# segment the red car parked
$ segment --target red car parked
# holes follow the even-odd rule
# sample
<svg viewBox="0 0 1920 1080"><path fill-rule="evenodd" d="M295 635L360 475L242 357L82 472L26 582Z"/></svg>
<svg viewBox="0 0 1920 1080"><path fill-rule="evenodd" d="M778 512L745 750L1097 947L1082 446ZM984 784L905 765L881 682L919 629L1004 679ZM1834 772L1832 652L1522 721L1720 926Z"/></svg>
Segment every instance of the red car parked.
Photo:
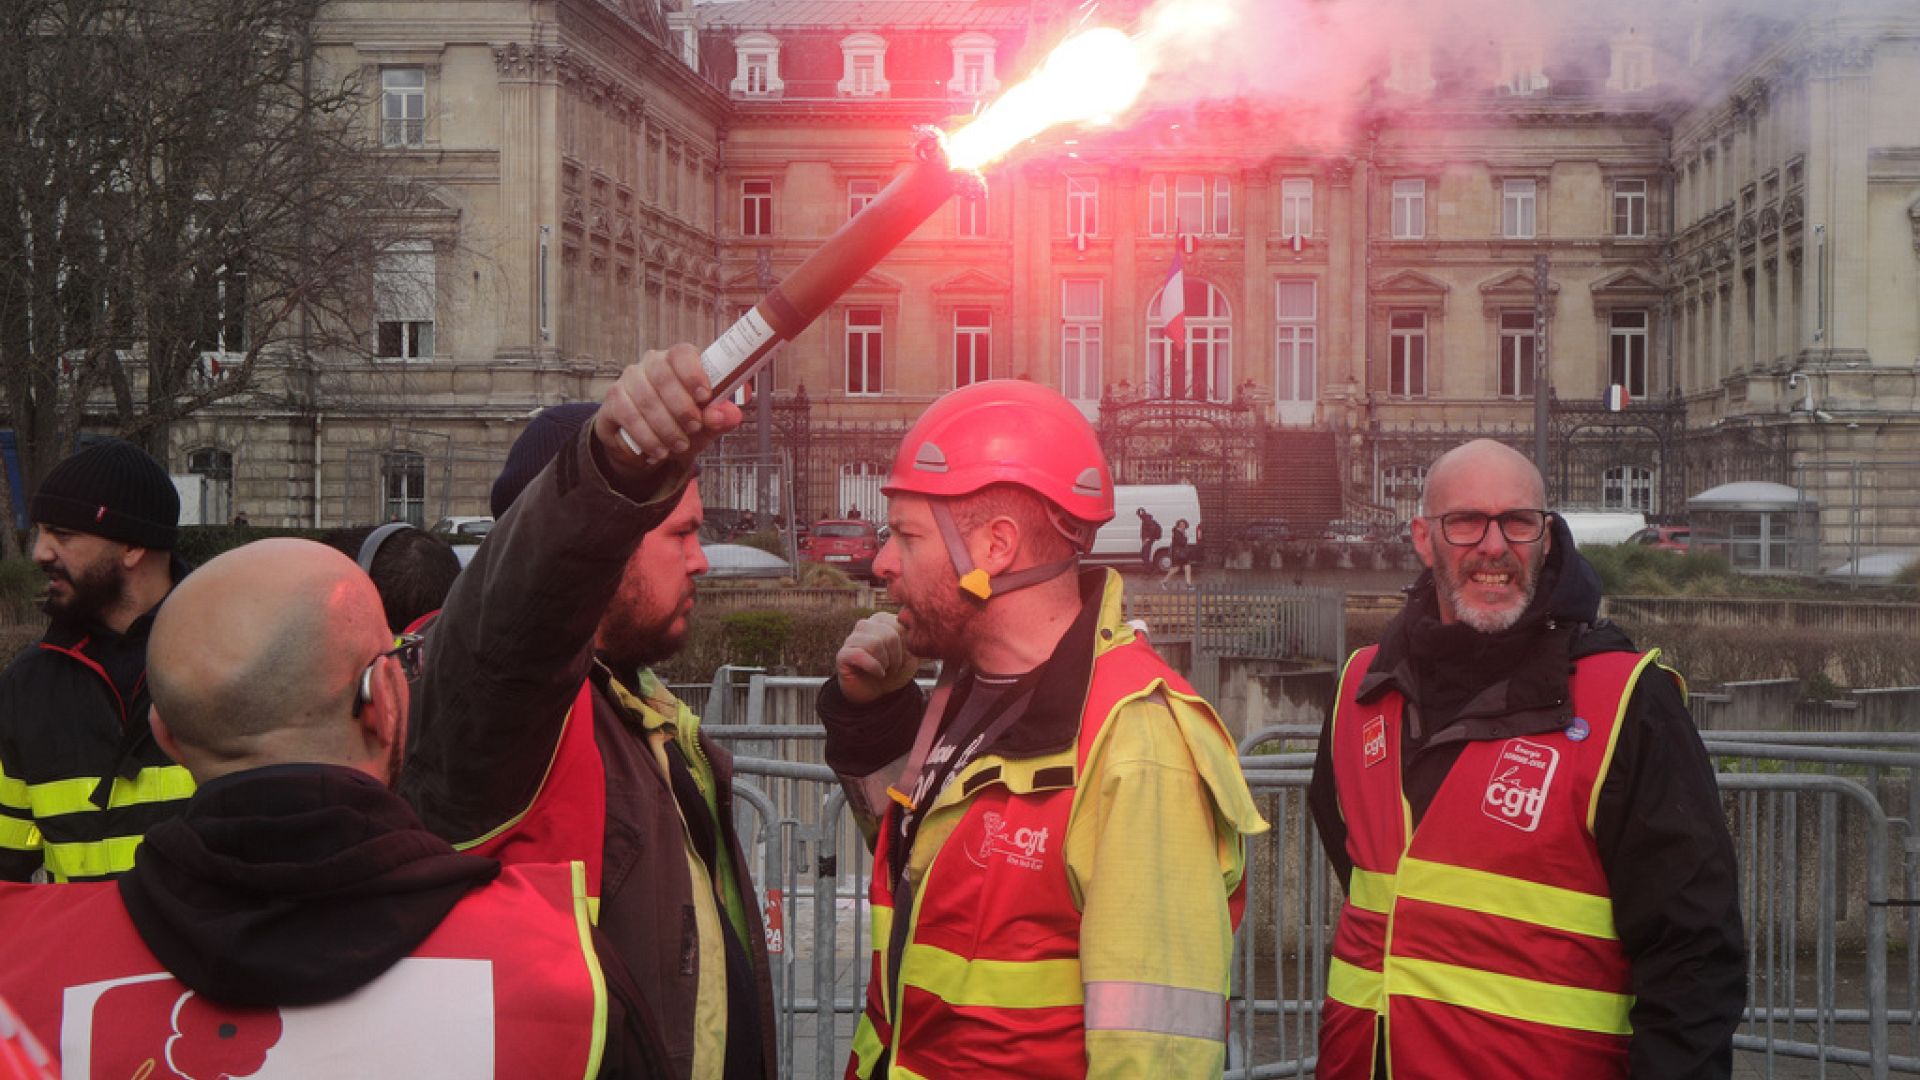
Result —
<svg viewBox="0 0 1920 1080"><path fill-rule="evenodd" d="M856 577L871 578L874 559L881 545L877 529L873 523L856 519L826 519L815 522L801 546L801 555L804 560L833 565Z"/></svg>

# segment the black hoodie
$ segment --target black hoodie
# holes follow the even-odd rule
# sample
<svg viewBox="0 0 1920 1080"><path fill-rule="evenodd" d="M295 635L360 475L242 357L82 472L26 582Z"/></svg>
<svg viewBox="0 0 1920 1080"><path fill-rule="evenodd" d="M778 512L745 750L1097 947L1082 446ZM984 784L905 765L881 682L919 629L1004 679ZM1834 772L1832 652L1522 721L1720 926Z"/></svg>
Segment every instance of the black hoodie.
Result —
<svg viewBox="0 0 1920 1080"><path fill-rule="evenodd" d="M151 828L131 870L117 883L130 917L151 951L182 983L214 1000L233 1005L305 1005L336 999L370 982L416 948L470 889L495 879L500 865L493 859L456 853L447 843L423 829L407 804L363 772L327 765L281 765L216 777L198 790L184 815Z"/></svg>
<svg viewBox="0 0 1920 1080"><path fill-rule="evenodd" d="M1712 767L1688 712L1678 680L1649 668L1629 698L1611 767L1602 784L1594 827L1596 849L1611 886L1616 929L1632 964L1630 1076L1638 1080L1726 1078L1731 1072L1731 1039L1745 1004L1745 958L1734 856ZM1575 658L1635 647L1623 631L1598 617L1601 590L1597 573L1578 552L1564 523L1555 517L1552 545L1533 599L1514 627L1494 635L1440 622L1431 571L1410 586L1407 607L1389 625L1357 693L1366 702L1393 690L1404 697L1402 785L1416 828L1467 743L1558 731L1571 719L1568 679ZM1320 741L1308 800L1326 851L1345 887L1352 868L1331 767L1331 714Z"/></svg>

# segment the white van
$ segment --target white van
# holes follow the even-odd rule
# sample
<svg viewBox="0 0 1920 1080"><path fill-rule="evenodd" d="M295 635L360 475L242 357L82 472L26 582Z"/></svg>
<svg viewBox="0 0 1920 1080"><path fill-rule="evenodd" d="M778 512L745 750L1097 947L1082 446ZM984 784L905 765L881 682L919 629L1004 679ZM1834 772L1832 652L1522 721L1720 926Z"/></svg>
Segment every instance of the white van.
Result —
<svg viewBox="0 0 1920 1080"><path fill-rule="evenodd" d="M1647 526L1645 514L1636 512L1601 511L1562 511L1557 514L1565 521L1577 547L1626 543Z"/></svg>
<svg viewBox="0 0 1920 1080"><path fill-rule="evenodd" d="M1196 542L1201 522L1200 505L1196 488L1190 484L1115 485L1115 518L1098 530L1087 562L1139 566L1142 559L1141 521L1136 511L1144 509L1159 523L1161 535L1153 542L1152 565L1162 571L1170 564L1169 550L1174 524L1183 519L1188 522L1187 536L1190 543Z"/></svg>

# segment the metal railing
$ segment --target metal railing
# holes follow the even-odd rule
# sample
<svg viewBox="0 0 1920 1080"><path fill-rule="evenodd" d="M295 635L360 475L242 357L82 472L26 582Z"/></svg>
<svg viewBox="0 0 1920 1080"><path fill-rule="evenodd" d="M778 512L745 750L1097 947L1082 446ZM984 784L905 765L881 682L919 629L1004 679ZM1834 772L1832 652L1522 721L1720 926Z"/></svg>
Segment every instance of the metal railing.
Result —
<svg viewBox="0 0 1920 1080"><path fill-rule="evenodd" d="M1748 1012L1734 1042L1746 1069L1771 1078L1790 1058L1812 1062L1836 1075L1920 1074L1920 939L1913 908L1889 893L1897 874L1902 898L1920 897L1920 843L1912 824L1920 818L1920 735L1716 732L1707 734L1737 852L1750 967ZM822 1080L843 1071L865 993L870 960L866 892L871 860L831 772L818 762L823 732L800 722L780 695L810 696L819 679L796 679L762 689L758 707L735 714L750 721L776 702L787 723L707 724L704 729L743 752L736 759L741 825L780 938L774 959L781 1076ZM1330 945L1342 895L1312 824L1305 796L1318 729L1291 725L1253 733L1241 745L1243 770L1271 830L1249 842L1247 912L1236 938L1227 1077L1241 1079L1312 1075Z"/></svg>

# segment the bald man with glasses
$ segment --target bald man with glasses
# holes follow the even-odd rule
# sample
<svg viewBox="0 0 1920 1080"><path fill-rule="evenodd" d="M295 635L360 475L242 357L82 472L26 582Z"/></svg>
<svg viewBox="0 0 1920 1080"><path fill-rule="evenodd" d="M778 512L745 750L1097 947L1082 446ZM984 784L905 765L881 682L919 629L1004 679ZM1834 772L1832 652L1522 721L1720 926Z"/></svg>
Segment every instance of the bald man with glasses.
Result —
<svg viewBox="0 0 1920 1080"><path fill-rule="evenodd" d="M1452 449L1431 465L1411 538L1426 568L1380 642L1349 659L1319 747L1309 795L1314 818L1346 893L1332 951L1317 1071L1322 1080L1442 1077L1718 1078L1731 1075L1731 1041L1745 1003L1745 961L1733 851L1712 768L1686 708L1682 679L1599 615L1599 579L1547 503L1542 478L1530 460L1503 444L1481 439Z"/></svg>
<svg viewBox="0 0 1920 1080"><path fill-rule="evenodd" d="M329 547L302 540L272 538L224 553L181 583L158 612L149 647L153 736L199 785L182 815L150 829L131 870L114 884L0 885L0 926L8 927L0 991L41 1044L57 1048L75 1076L405 1076L414 1078L656 1076L665 1066L637 993L616 963L600 963L579 864L531 863L503 869L495 859L460 853L428 831L390 787L402 764L416 639L394 640L375 587L355 562Z"/></svg>

